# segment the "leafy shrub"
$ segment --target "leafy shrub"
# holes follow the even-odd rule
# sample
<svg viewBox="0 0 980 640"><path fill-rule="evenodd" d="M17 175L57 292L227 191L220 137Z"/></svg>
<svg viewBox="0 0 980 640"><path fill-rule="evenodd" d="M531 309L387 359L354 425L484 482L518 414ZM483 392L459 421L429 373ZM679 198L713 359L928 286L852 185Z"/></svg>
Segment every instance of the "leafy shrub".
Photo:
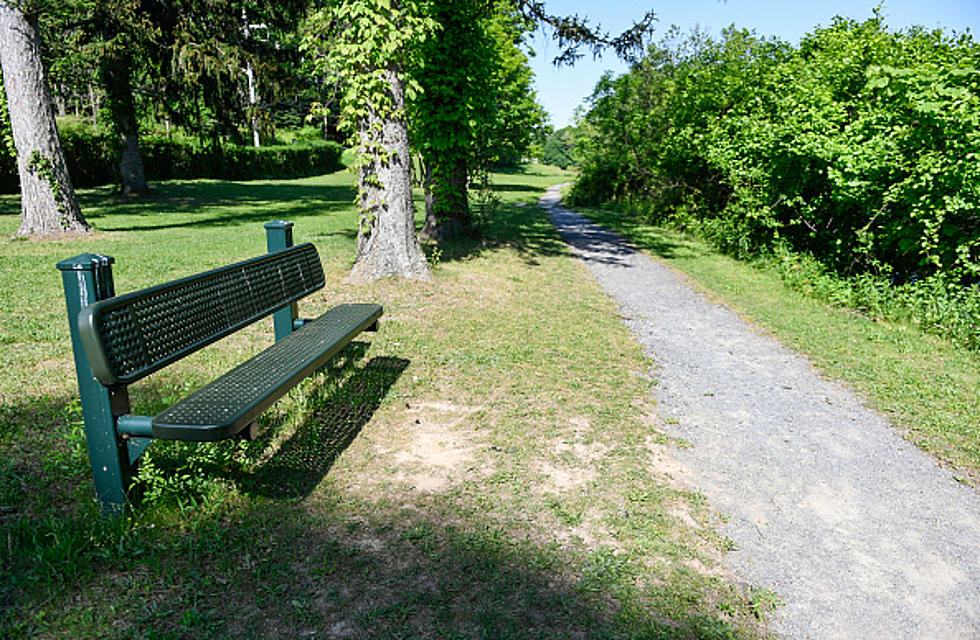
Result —
<svg viewBox="0 0 980 640"><path fill-rule="evenodd" d="M541 154L541 161L545 164L551 165L566 169L576 164L573 154L574 129L571 127L567 127L550 134L544 141Z"/></svg>
<svg viewBox="0 0 980 640"><path fill-rule="evenodd" d="M918 28L891 33L878 12L864 23L840 19L805 36L797 47L731 28L717 41L696 32L683 39L675 30L626 75L601 79L592 97L592 107L579 128L577 152L581 157L581 176L570 194L576 202L630 205L649 222L678 225L693 230L734 256L772 256L790 282L801 268L808 281L800 286L836 304L846 304L873 315L903 314L940 333L978 347L977 284L980 280L980 48L971 38ZM789 269L787 253L798 255Z"/></svg>
<svg viewBox="0 0 980 640"><path fill-rule="evenodd" d="M185 142L175 143L167 138L148 138L141 141L145 171L150 179L163 179L195 177L238 180L293 177L333 172L341 168L340 158L343 148L336 142L309 142L298 144L259 147L227 146L216 148L203 148L193 143Z"/></svg>
<svg viewBox="0 0 980 640"><path fill-rule="evenodd" d="M593 105L582 127L582 177L572 196L584 200L620 201L636 198L657 202L659 221L668 221L681 202L689 213L694 208L709 238L730 249L766 250L779 241L813 255L840 273L882 273L903 281L942 272L969 283L980 279L980 48L968 36L953 38L940 31L887 32L880 15L861 23L841 19L806 36L797 48L730 28L719 42L696 33L681 42L676 32L622 78L603 78L592 97Z"/></svg>
<svg viewBox="0 0 980 640"><path fill-rule="evenodd" d="M205 178L239 180L299 177L333 172L341 168L340 158L343 148L336 142L313 141L256 148L231 145L216 147L203 147L192 138L147 136L140 139L145 173L150 181L180 178ZM118 183L118 142L115 135L105 132L94 132L89 128L69 125L61 130L61 141L72 180L76 188ZM20 189L15 159L4 156L0 158L0 192L15 193Z"/></svg>
<svg viewBox="0 0 980 640"><path fill-rule="evenodd" d="M88 187L118 182L119 165L117 137L111 134L102 132L94 132L89 128L72 128L60 134L62 147L73 185L77 187Z"/></svg>

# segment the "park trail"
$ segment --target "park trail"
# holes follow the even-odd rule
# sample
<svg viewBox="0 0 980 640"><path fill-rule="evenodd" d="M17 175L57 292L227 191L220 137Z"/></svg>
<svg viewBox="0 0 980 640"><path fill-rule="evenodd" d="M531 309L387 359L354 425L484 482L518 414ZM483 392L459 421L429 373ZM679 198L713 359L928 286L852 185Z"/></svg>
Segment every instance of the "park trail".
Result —
<svg viewBox="0 0 980 640"><path fill-rule="evenodd" d="M667 433L694 445L673 452L685 471L682 482L704 494L712 507L727 518L722 531L734 544L724 561L740 579L775 592L783 603L770 617L770 628L780 637L795 639L980 639L980 493L953 480L952 474L900 437L881 415L865 407L855 393L820 376L807 360L695 291L682 276L630 246L621 237L562 207L557 186L540 200L558 230L607 293L618 303L623 319L655 364L658 382L653 391Z"/></svg>

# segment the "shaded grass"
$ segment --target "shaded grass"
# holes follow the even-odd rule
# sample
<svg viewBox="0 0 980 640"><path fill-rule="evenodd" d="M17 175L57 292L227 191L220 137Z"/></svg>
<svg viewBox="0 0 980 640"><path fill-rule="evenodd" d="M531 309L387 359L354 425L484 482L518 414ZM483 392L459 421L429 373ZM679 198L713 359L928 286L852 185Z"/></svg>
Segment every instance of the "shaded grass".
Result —
<svg viewBox="0 0 980 640"><path fill-rule="evenodd" d="M83 192L101 232L90 238L41 243L4 241L0 250L11 270L2 271L4 364L14 374L0 381L0 507L7 539L0 552L0 635L63 637L318 637L709 638L756 637L766 604L751 589L735 585L717 563L724 547L699 496L679 488L658 461L670 452L647 400L650 366L616 316L612 304L567 252L536 202L539 190L565 176L535 169L507 174L500 182L528 189L499 189L483 235L444 246L431 284L388 280L357 288L343 280L353 249L356 218L350 205L316 193L350 189L348 175L240 186L215 182L167 183L149 201L119 202L98 191ZM324 258L328 285L300 307L309 316L343 301L378 301L386 306L381 331L278 403L263 419L264 433L255 443L154 443L143 469L144 502L127 521L104 522L96 516L77 405L56 261L84 250L114 255L119 292L261 253L265 242L260 222L287 212L296 223L296 241L314 240ZM270 327L262 322L150 377L131 389L135 412L153 413L271 342ZM26 272L38 276L31 287L17 286Z"/></svg>
<svg viewBox="0 0 980 640"><path fill-rule="evenodd" d="M976 487L980 476L980 355L922 331L912 324L875 320L856 312L827 304L787 287L775 269L743 263L720 254L687 235L642 223L623 214L588 208L582 212L598 223L625 234L633 243L690 276L714 298L767 329L790 346L804 354L826 375L844 381L863 394L871 405L887 414L893 423L912 442L955 470L957 478Z"/></svg>

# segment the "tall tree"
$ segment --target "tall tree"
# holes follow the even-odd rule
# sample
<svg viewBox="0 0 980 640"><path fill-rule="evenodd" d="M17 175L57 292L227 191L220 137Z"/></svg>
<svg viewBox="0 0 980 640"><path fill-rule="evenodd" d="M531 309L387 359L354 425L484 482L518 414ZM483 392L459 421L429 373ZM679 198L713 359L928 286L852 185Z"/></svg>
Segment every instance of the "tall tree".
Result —
<svg viewBox="0 0 980 640"><path fill-rule="evenodd" d="M417 81L405 73L416 68L421 46L441 25L431 17L445 4L452 11L471 7L485 15L494 10L498 0L448 0L444 3L429 3L422 0L338 0L315 12L306 29L305 50L319 61L317 72L334 71L344 85L342 117L358 145L361 222L357 257L352 275L374 278L388 276L427 277L428 271L414 231L414 208L411 201L411 174L408 153L408 129L403 98L417 87ZM552 25L563 51L558 61L572 62L579 56L578 49L584 45L596 53L608 46L623 56L641 47L653 19L651 12L622 35L612 38L577 17L561 18L548 13L541 2L518 0L515 8L530 21ZM457 182L466 165L450 166L447 182ZM475 45L472 41L462 44L463 48ZM465 22L455 26L466 30Z"/></svg>
<svg viewBox="0 0 980 640"><path fill-rule="evenodd" d="M140 149L137 115L132 86L134 58L142 55L145 47L139 42L152 33L152 26L143 19L140 0L94 0L92 15L92 24L101 49L100 74L106 93L111 122L120 140L120 188L124 196L136 195L148 190Z"/></svg>
<svg viewBox="0 0 980 640"><path fill-rule="evenodd" d="M152 56L163 84L168 106L175 121L195 132L204 140L216 143L221 137L242 143L240 125L248 122L252 144L256 126L261 137L272 137L270 103L279 87L295 84L299 62L295 38L297 26L306 13L309 2L305 0L208 0L142 0L150 20L161 33ZM250 100L249 84L255 93L255 100Z"/></svg>
<svg viewBox="0 0 980 640"><path fill-rule="evenodd" d="M146 192L148 187L141 155L138 128L138 123L131 83L132 70L130 54L124 50L114 50L107 53L102 62L101 75L107 94L112 123L120 138L121 148L119 165L121 184L121 192L125 197Z"/></svg>
<svg viewBox="0 0 980 640"><path fill-rule="evenodd" d="M98 128L98 113L104 105L109 126L118 137L119 172L117 176L121 192L127 196L147 191L147 186L140 149L137 112L133 89L133 79L146 55L147 46L157 34L153 26L146 18L143 0L65 0L56 4L52 3L45 12L40 26L43 40L46 44L45 63L51 84L60 92L63 106L65 93L87 92L98 99L99 107L93 106L93 120Z"/></svg>
<svg viewBox="0 0 980 640"><path fill-rule="evenodd" d="M651 9L620 34L613 36L603 30L601 25L593 26L588 19L577 15L561 16L550 13L543 2L536 0L515 0L519 12L526 18L534 23L551 30L552 37L559 43L559 55L553 60L556 65L570 65L583 56L581 49L585 48L595 56L600 56L604 50L611 49L618 57L635 62L637 53L642 53L655 21L655 14Z"/></svg>
<svg viewBox="0 0 980 640"><path fill-rule="evenodd" d="M474 159L474 145L478 122L490 119L491 76L495 53L486 30L486 11L481 0L455 0L431 4L431 17L440 26L421 46L420 65L413 73L422 88L413 108L413 132L417 134L416 147L423 157L426 216L422 234L429 239L437 240L457 234L469 226L470 218L468 199L469 175Z"/></svg>
<svg viewBox="0 0 980 640"><path fill-rule="evenodd" d="M539 140L543 143L546 132L547 115L538 101L534 84L534 76L524 49L527 34L535 27L534 23L516 11L510 3L498 2L498 7L488 25L488 34L492 38L494 54L493 72L490 81L492 101L491 116L478 127L475 147L481 163L494 165L515 164L524 156L532 143Z"/></svg>
<svg viewBox="0 0 980 640"><path fill-rule="evenodd" d="M27 4L0 0L0 59L13 136L18 158L17 162L21 188L21 224L16 235L45 235L63 232L82 232L90 229L79 207L64 158L56 126L50 91L43 68L37 13L27 12Z"/></svg>
<svg viewBox="0 0 980 640"><path fill-rule="evenodd" d="M360 219L357 254L351 276L355 279L373 279L390 276L429 278L429 271L415 231L405 91L414 91L414 85L406 82L404 71L411 64L421 42L430 34L434 25L423 13L421 3L414 0L341 0L334 5L313 13L308 26L305 47L310 54L323 53L318 70L333 69L343 81L342 120L357 147L358 196Z"/></svg>
<svg viewBox="0 0 980 640"><path fill-rule="evenodd" d="M518 13L511 1L455 0L433 5L432 15L440 27L423 45L421 67L415 72L422 88L413 112L413 131L417 134L416 147L423 155L425 170L426 214L422 235L435 240L455 235L471 225L468 191L473 175L484 172L493 164L505 161L516 161L526 149L536 131L544 125L544 114L535 97L531 72L526 56L520 48L525 33L534 24Z"/></svg>

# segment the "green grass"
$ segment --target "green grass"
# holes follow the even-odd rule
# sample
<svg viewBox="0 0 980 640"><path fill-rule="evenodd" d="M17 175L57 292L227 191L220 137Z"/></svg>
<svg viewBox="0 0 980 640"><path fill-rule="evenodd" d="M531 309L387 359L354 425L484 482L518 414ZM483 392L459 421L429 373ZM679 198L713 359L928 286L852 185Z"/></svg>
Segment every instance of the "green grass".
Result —
<svg viewBox="0 0 980 640"><path fill-rule="evenodd" d="M569 253L535 203L545 186L568 179L565 173L539 167L494 175L494 189L479 204L484 234L433 250L434 282L386 281L355 287L344 280L355 245L354 193L347 174L291 181L236 183L201 181L164 183L144 201L120 201L104 190L83 191L83 208L99 231L91 237L48 242L0 240L0 331L3 335L0 428L0 511L5 539L0 542L0 637L109 637L315 637L520 638L721 638L761 636L762 592L734 585L719 564L724 547L702 498L672 480L668 446L648 399L650 367L608 300ZM264 247L263 222L276 218L294 220L296 240L316 242L326 265L327 287L300 307L309 316L341 301L378 301L386 306L381 331L351 349L345 358L283 399L263 419L264 433L255 443L154 444L140 474L147 498L126 521L104 522L95 513L56 261L84 251L114 255L117 290L122 292L261 253ZM135 411L153 413L272 341L269 323L260 323L134 385L131 391ZM0 198L0 233L7 236L16 228L16 201Z"/></svg>
<svg viewBox="0 0 980 640"><path fill-rule="evenodd" d="M638 246L692 277L698 286L751 321L766 328L790 346L804 354L827 376L844 381L862 394L872 406L884 412L905 437L953 469L958 479L976 487L980 478L980 355L920 330L914 324L875 320L851 310L832 306L786 286L776 269L740 262L720 254L692 237L642 223L624 215L602 210L589 209L582 211L595 221L626 235Z"/></svg>

